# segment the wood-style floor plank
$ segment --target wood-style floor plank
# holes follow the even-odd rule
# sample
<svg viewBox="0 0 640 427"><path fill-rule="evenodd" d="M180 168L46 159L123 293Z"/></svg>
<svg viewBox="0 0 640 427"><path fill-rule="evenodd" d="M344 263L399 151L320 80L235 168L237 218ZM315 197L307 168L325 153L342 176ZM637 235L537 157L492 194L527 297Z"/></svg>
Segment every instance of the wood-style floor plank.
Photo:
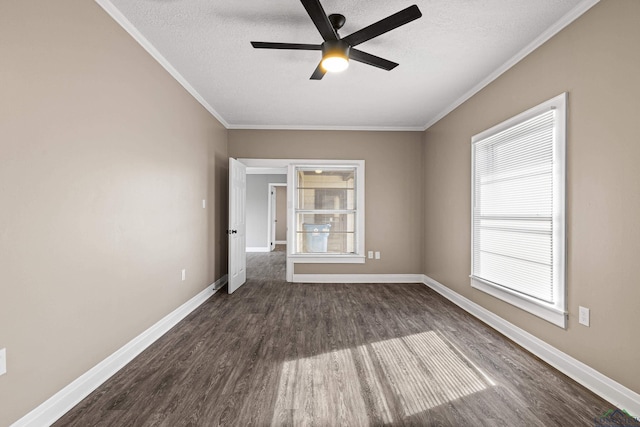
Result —
<svg viewBox="0 0 640 427"><path fill-rule="evenodd" d="M55 426L274 426L395 425L446 426L560 426L589 425L612 405L575 383L423 285L415 284L301 284L284 282L285 254L281 248L273 253L248 254L248 282L233 294L217 293L63 417Z"/></svg>

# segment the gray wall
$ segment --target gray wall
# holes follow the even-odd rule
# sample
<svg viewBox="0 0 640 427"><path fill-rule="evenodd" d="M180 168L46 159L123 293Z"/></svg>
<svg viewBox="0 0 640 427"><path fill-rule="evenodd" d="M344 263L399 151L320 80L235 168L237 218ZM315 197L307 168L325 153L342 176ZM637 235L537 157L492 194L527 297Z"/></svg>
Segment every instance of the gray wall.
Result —
<svg viewBox="0 0 640 427"><path fill-rule="evenodd" d="M286 241L287 239L286 233L287 229L287 203L286 205L287 197L287 186L277 186L276 189L276 217L277 221L276 226L276 241Z"/></svg>
<svg viewBox="0 0 640 427"><path fill-rule="evenodd" d="M268 183L286 183L287 175L264 174L266 175L247 175L246 227L246 243L247 247L269 247L269 243L267 234L268 222Z"/></svg>

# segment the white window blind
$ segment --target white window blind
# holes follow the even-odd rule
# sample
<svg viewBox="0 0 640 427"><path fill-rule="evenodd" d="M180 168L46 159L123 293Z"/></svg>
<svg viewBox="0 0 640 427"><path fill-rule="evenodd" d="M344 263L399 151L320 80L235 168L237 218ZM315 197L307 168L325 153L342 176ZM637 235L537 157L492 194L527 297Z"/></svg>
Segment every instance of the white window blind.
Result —
<svg viewBox="0 0 640 427"><path fill-rule="evenodd" d="M532 305L538 305L532 312L543 311L547 320L562 318L564 326L564 126L564 103L558 108L558 97L477 136L472 140L473 164L472 237L472 283L494 295L510 301L520 299L514 304L526 309Z"/></svg>

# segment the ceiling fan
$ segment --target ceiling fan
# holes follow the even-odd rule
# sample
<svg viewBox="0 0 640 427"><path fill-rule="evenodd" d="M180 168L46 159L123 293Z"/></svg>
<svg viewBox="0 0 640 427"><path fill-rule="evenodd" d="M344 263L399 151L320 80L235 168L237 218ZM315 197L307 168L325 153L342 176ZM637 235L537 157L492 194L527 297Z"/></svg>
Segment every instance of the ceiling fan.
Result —
<svg viewBox="0 0 640 427"><path fill-rule="evenodd" d="M321 80L327 71L332 72L342 71L347 68L349 59L363 63L389 71L399 65L399 64L354 48L353 47L410 22L421 17L422 15L417 5L413 5L349 35L343 38L338 35L338 30L345 24L345 17L340 14L331 14L327 16L319 0L300 0L324 40L323 44L308 44L265 42L250 42L254 48L267 49L312 50L322 51L322 60L311 76L310 80Z"/></svg>

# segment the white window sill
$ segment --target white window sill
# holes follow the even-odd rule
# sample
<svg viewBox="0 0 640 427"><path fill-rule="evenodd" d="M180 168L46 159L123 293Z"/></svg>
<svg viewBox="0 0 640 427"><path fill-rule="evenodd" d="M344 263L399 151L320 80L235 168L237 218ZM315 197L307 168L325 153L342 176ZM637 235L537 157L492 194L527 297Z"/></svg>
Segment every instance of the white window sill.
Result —
<svg viewBox="0 0 640 427"><path fill-rule="evenodd" d="M314 254L290 254L288 257L291 262L296 263L321 263L332 264L345 263L364 264L366 259L364 256L356 255L340 255L338 254L334 255L328 254L324 255Z"/></svg>
<svg viewBox="0 0 640 427"><path fill-rule="evenodd" d="M551 306L506 289L489 283L475 277L471 276L471 286L492 296L528 312L549 322L566 330L567 316L565 312Z"/></svg>

